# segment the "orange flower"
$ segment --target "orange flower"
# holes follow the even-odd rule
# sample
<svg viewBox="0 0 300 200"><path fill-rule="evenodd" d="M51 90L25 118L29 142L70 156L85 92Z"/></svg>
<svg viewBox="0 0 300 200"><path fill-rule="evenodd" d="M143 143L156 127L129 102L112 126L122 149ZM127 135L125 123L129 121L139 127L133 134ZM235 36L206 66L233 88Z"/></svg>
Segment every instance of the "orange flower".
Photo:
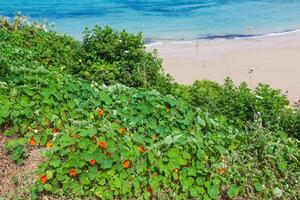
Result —
<svg viewBox="0 0 300 200"><path fill-rule="evenodd" d="M106 142L102 141L98 142L99 147L103 149L105 149L107 146Z"/></svg>
<svg viewBox="0 0 300 200"><path fill-rule="evenodd" d="M153 192L153 189L149 186L148 185L147 190L150 194L151 193Z"/></svg>
<svg viewBox="0 0 300 200"><path fill-rule="evenodd" d="M173 171L173 172L177 173L181 170L179 168L175 168Z"/></svg>
<svg viewBox="0 0 300 200"><path fill-rule="evenodd" d="M129 160L125 160L123 163L123 167L124 169L128 169L130 166L130 161Z"/></svg>
<svg viewBox="0 0 300 200"><path fill-rule="evenodd" d="M31 137L29 141L30 145L35 145L36 143L35 139L32 137Z"/></svg>
<svg viewBox="0 0 300 200"><path fill-rule="evenodd" d="M46 145L47 148L52 148L53 147L53 143L52 142L48 142Z"/></svg>
<svg viewBox="0 0 300 200"><path fill-rule="evenodd" d="M96 161L93 159L88 162L92 165L95 165Z"/></svg>
<svg viewBox="0 0 300 200"><path fill-rule="evenodd" d="M74 176L73 177L77 175L77 173L76 169L71 169L69 172L70 176Z"/></svg>
<svg viewBox="0 0 300 200"><path fill-rule="evenodd" d="M141 153L145 153L146 152L146 148L143 146L139 147L140 154Z"/></svg>
<svg viewBox="0 0 300 200"><path fill-rule="evenodd" d="M79 134L75 134L75 138L79 139L80 137L80 135Z"/></svg>
<svg viewBox="0 0 300 200"><path fill-rule="evenodd" d="M124 134L127 130L127 129L123 127L124 128L120 128L119 131L118 129L119 133Z"/></svg>
<svg viewBox="0 0 300 200"><path fill-rule="evenodd" d="M59 132L57 128L53 128L52 132L53 134L57 134Z"/></svg>
<svg viewBox="0 0 300 200"><path fill-rule="evenodd" d="M40 180L42 184L45 184L47 180L47 176L45 175L44 175L40 177Z"/></svg>
<svg viewBox="0 0 300 200"><path fill-rule="evenodd" d="M225 174L226 170L223 166L222 168L219 168L219 173L221 174Z"/></svg>
<svg viewBox="0 0 300 200"><path fill-rule="evenodd" d="M100 108L96 111L98 112L98 116L101 116L99 117L103 116L103 112L104 113L102 109Z"/></svg>

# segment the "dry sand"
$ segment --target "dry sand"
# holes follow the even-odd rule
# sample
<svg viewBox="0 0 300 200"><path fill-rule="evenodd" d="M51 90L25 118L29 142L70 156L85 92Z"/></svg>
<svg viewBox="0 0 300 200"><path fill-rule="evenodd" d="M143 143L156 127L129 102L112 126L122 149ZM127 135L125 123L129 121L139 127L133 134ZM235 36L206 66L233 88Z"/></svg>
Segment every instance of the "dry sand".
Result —
<svg viewBox="0 0 300 200"><path fill-rule="evenodd" d="M244 81L254 88L259 83L269 84L274 88L281 89L283 93L287 93L288 98L292 101L300 97L300 32L286 35L264 38L260 38L228 40L201 40L188 43L180 43L165 42L160 45L149 47L148 50L157 49L159 57L163 58L163 64L166 72L171 74L178 83L190 84L197 80L207 79L216 81L221 83L228 76L232 78L237 84ZM253 71L250 75L249 71L253 67Z"/></svg>

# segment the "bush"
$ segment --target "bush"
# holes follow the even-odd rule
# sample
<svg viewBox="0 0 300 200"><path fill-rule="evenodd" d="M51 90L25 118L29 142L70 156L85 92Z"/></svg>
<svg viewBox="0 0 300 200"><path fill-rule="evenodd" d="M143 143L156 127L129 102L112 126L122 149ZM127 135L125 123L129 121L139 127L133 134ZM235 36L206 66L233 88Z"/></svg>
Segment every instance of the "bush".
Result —
<svg viewBox="0 0 300 200"><path fill-rule="evenodd" d="M11 67L21 67L36 68L42 66L47 69L81 77L87 80L96 82L100 84L112 85L118 83L137 88L153 88L165 93L169 93L170 89L171 77L163 72L161 59L157 58L156 52L146 52L144 43L141 34L134 35L130 34L125 31L119 32L115 31L108 27L102 28L96 26L92 29L84 32L83 44L70 37L48 30L46 24L28 21L26 17L15 17L13 23L6 18L0 18L0 67L0 74L6 74L7 69Z"/></svg>
<svg viewBox="0 0 300 200"><path fill-rule="evenodd" d="M285 96L283 96L279 90L274 90L267 85L261 84L252 92L245 82L238 86L238 87L234 85L232 80L228 78L222 86L214 82L205 80L203 81L197 81L191 86L187 86L182 89L176 85L173 89L173 94L181 97L189 101L193 105L206 112L208 112L216 116L222 116L226 118L230 124L234 125L239 128L248 128L252 123L256 123L257 120L261 121L261 125L272 130L276 130L280 129L280 118L289 103ZM186 92L182 92L183 89Z"/></svg>
<svg viewBox="0 0 300 200"><path fill-rule="evenodd" d="M120 83L130 87L141 88L154 88L164 92L168 92L171 79L169 75L165 75L162 68L161 59L157 58L156 52L146 52L144 43L141 34L133 35L124 31L120 32L115 31L108 27L103 28L96 26L90 30L86 29L84 33L82 59L82 64L78 68L74 68L73 74L79 74L86 79L96 81L107 85L111 84Z"/></svg>
<svg viewBox="0 0 300 200"><path fill-rule="evenodd" d="M52 31L44 31L45 24L31 23L24 17L15 17L13 22L10 23L9 19L5 18L0 18L0 65L2 69L10 66L17 67L21 66L32 67L31 65L41 65L50 70L67 71L78 64L78 52L81 47L81 43L72 38Z"/></svg>
<svg viewBox="0 0 300 200"><path fill-rule="evenodd" d="M280 128L288 133L292 136L300 140L300 109L292 109L288 108L290 109L286 109L282 114L280 118Z"/></svg>

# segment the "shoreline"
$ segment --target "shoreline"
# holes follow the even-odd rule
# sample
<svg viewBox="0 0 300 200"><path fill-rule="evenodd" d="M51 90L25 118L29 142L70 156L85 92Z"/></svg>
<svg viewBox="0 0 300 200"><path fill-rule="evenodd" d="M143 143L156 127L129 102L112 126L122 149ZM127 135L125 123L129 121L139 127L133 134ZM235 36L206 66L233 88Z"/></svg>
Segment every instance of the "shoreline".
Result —
<svg viewBox="0 0 300 200"><path fill-rule="evenodd" d="M285 30L278 32L272 32L260 34L236 34L216 35L210 35L198 37L199 38L189 39L180 38L174 39L170 39L150 38L145 38L145 45L146 47L150 47L165 44L165 43L170 44L180 44L191 43L204 40L204 41L209 40L240 40L255 39L266 38L283 36L298 33L300 33L300 28L298 29L291 29Z"/></svg>
<svg viewBox="0 0 300 200"><path fill-rule="evenodd" d="M237 39L222 39L186 41L178 41L159 44L147 47L147 50L157 49L159 57L163 59L163 65L166 72L172 75L177 82L185 84L191 84L196 80L200 80L207 79L222 83L227 76L231 77L236 84L243 82L247 82L250 87L254 88L259 83L269 84L273 88L281 89L282 93L287 95L288 99L292 102L300 97L300 29L299 31L268 37L249 38ZM250 69L254 69L252 73L249 73Z"/></svg>

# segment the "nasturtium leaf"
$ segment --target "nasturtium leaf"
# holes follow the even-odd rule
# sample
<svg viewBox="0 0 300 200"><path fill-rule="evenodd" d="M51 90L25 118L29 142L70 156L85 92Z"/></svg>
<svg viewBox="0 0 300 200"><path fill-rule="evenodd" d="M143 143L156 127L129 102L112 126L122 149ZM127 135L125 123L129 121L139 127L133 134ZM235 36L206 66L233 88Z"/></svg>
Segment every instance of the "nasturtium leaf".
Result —
<svg viewBox="0 0 300 200"><path fill-rule="evenodd" d="M180 152L178 148L173 148L169 150L167 154L169 156L167 157L173 158L177 158L179 156Z"/></svg>
<svg viewBox="0 0 300 200"><path fill-rule="evenodd" d="M92 136L95 130L91 129L89 130L81 130L79 133L80 136L83 137Z"/></svg>
<svg viewBox="0 0 300 200"><path fill-rule="evenodd" d="M184 191L189 190L190 187L191 189L194 182L194 179L191 177L186 177L188 178L183 178L182 182L183 188Z"/></svg>
<svg viewBox="0 0 300 200"><path fill-rule="evenodd" d="M121 188L122 186L122 180L118 177L116 177L113 181L113 185L117 188Z"/></svg>
<svg viewBox="0 0 300 200"><path fill-rule="evenodd" d="M203 195L203 200L211 200L211 198L206 194Z"/></svg>
<svg viewBox="0 0 300 200"><path fill-rule="evenodd" d="M204 188L202 187L197 187L198 189L199 194L205 194L206 192Z"/></svg>
<svg viewBox="0 0 300 200"><path fill-rule="evenodd" d="M187 160L183 159L182 157L178 157L177 159L177 163L180 165L186 165L187 164Z"/></svg>
<svg viewBox="0 0 300 200"><path fill-rule="evenodd" d="M47 179L52 179L54 172L53 170L48 170L46 171Z"/></svg>
<svg viewBox="0 0 300 200"><path fill-rule="evenodd" d="M108 169L112 167L112 163L113 163L112 159L108 158L103 158L100 163L101 164L101 168L106 169Z"/></svg>
<svg viewBox="0 0 300 200"><path fill-rule="evenodd" d="M78 147L82 149L87 149L91 143L89 139L85 138L81 138L78 144Z"/></svg>
<svg viewBox="0 0 300 200"><path fill-rule="evenodd" d="M177 143L181 145L183 145L187 143L187 136L183 135L182 135L177 139Z"/></svg>
<svg viewBox="0 0 300 200"><path fill-rule="evenodd" d="M196 183L199 185L204 185L205 181L205 178L201 177L197 177L196 179Z"/></svg>
<svg viewBox="0 0 300 200"><path fill-rule="evenodd" d="M236 185L231 185L230 188L227 193L230 198L232 198L237 197L240 189L241 188Z"/></svg>
<svg viewBox="0 0 300 200"><path fill-rule="evenodd" d="M65 134L60 138L60 142L62 146L69 146L75 143L75 142L74 138L72 138L67 134Z"/></svg>
<svg viewBox="0 0 300 200"><path fill-rule="evenodd" d="M185 151L182 153L183 157L183 158L187 159L191 159L191 154L186 151Z"/></svg>
<svg viewBox="0 0 300 200"><path fill-rule="evenodd" d="M214 199L218 199L219 192L219 188L217 186L213 185L208 188L208 193L210 197Z"/></svg>
<svg viewBox="0 0 300 200"><path fill-rule="evenodd" d="M52 159L54 160L50 160L49 164L55 168L56 168L60 166L60 161L57 159Z"/></svg>
<svg viewBox="0 0 300 200"><path fill-rule="evenodd" d="M205 154L205 152L201 149L200 148L197 152L197 158L200 160L202 160Z"/></svg>
<svg viewBox="0 0 300 200"><path fill-rule="evenodd" d="M52 185L48 184L46 184L45 183L44 188L46 191L51 191L52 189Z"/></svg>
<svg viewBox="0 0 300 200"><path fill-rule="evenodd" d="M102 178L98 181L98 185L104 186L105 184L106 186L106 180Z"/></svg>
<svg viewBox="0 0 300 200"><path fill-rule="evenodd" d="M191 196L195 198L198 197L198 192L197 188L191 188L190 191Z"/></svg>
<svg viewBox="0 0 300 200"><path fill-rule="evenodd" d="M158 177L156 176L152 176L149 180L149 184L151 185L152 189L157 190L158 190L160 182L159 181Z"/></svg>
<svg viewBox="0 0 300 200"><path fill-rule="evenodd" d="M192 167L188 169L188 175L191 176L197 176L197 171L195 167ZM196 180L197 182L197 179Z"/></svg>

